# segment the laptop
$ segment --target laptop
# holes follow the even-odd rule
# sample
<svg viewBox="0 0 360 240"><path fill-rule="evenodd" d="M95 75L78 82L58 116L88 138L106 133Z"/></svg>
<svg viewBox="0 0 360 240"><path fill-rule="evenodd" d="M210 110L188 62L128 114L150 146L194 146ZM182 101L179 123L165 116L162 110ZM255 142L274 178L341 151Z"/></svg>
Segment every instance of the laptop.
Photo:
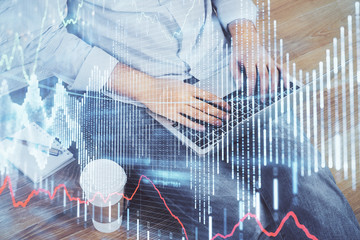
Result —
<svg viewBox="0 0 360 240"><path fill-rule="evenodd" d="M214 91L214 83L225 87L225 92L219 93L225 95L221 98L231 106L230 119L223 122L222 127L217 127L186 116L191 120L206 126L206 131L197 131L173 121L167 119L150 111L147 112L175 136L184 144L199 155L205 155L226 147L234 141L245 125L253 122L257 122L260 117L262 122L267 120L271 117L274 118L282 113L292 105L295 98L290 98L293 94L301 89L301 84L296 82L290 77L289 81L288 88L280 84L282 82L279 75L279 82L278 87L272 95L268 94L265 95L265 101L261 101L259 90L260 79L258 75L254 95L250 97L246 96L246 74L242 74L244 79L244 85L240 90L235 86L233 78L229 76L225 78L226 84L223 77L220 82L216 77L214 82L207 80L202 82L193 77L183 81L203 89L211 92L219 96L218 92Z"/></svg>

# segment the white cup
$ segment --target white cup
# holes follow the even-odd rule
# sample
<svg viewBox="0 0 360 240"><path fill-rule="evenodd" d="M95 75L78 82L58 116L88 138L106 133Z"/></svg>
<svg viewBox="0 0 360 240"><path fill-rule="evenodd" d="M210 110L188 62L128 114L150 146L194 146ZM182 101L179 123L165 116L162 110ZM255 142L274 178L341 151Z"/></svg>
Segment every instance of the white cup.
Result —
<svg viewBox="0 0 360 240"><path fill-rule="evenodd" d="M114 161L103 159L95 160L86 165L80 176L80 185L84 192L86 197L89 202L89 210L91 213L93 225L98 231L108 233L113 232L119 229L121 225L124 209L125 207L123 195L127 177L123 168Z"/></svg>

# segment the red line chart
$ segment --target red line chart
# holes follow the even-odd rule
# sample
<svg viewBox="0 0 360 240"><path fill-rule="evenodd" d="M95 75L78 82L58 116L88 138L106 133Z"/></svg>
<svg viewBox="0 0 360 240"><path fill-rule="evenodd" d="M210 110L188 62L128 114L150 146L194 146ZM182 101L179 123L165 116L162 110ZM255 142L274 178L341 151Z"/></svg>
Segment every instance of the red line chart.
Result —
<svg viewBox="0 0 360 240"><path fill-rule="evenodd" d="M40 188L32 191L24 201L16 201L15 198L10 178L9 176L5 177L3 184L0 188L0 196L6 187L8 187L11 197L13 206L16 208L21 206L22 208L26 207L29 202L32 198L40 193L44 193L48 195L49 199L53 200L55 196L60 189L64 189L64 193L65 193L69 201L75 201L80 203L78 204L85 204L90 203L95 200L97 195L106 203L110 197L114 195L119 195L123 197L127 200L131 201L137 192L140 186L142 178L148 180L152 185L158 194L164 205L172 217L178 221L182 228L186 239L188 240L187 232L183 224L179 218L174 214L168 206L164 198L157 187L155 185L149 178L142 174L139 179L138 184L132 195L128 197L123 194L117 192L110 194L105 198L101 193L95 193L93 198L87 200L83 200L77 197L72 197L64 184L60 184L54 188L52 195L50 191ZM218 238L226 239L232 237L239 226L241 222L244 222L246 218L250 217L255 219L261 230L265 234L270 237L276 237L282 229L287 220L292 217L297 227L303 231L309 239L314 240L318 240L318 238L311 234L307 228L302 224L299 221L296 215L293 211L289 211L286 215L282 220L275 232L268 232L262 225L259 219L254 214L250 213L245 214L233 228L230 234L224 235L218 233L211 238L211 240L214 240Z"/></svg>

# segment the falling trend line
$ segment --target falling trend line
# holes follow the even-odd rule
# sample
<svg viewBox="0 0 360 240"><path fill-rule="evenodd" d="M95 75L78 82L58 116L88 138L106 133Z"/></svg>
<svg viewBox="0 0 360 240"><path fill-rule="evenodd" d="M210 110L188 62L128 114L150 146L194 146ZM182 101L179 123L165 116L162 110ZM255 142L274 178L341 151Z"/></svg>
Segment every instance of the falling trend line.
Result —
<svg viewBox="0 0 360 240"><path fill-rule="evenodd" d="M16 201L15 198L10 178L9 176L5 177L3 184L0 188L0 196L7 186L8 186L14 207L26 207L30 200L41 192L47 194L52 201L59 189L63 188L66 195L69 201L75 201L81 204L86 204L90 203L95 200L97 194L105 203L114 195L118 195L124 197L125 200L131 201L137 192L140 186L141 180L144 179L148 180L152 185L158 194L164 205L172 217L178 221L182 228L186 239L188 240L187 232L183 224L179 218L171 211L162 195L159 190L151 180L145 175L141 175L139 179L138 184L133 193L131 197L127 197L122 193L115 192L110 194L105 198L100 192L94 194L93 198L86 200L82 200L77 197L72 197L69 193L64 183L55 187L52 195L50 191L40 188L37 190L34 189L28 196L25 201ZM233 227L232 232L226 235L218 233L210 239L214 240L219 237L223 239L226 239L232 236L241 223L248 217L254 218L263 233L270 237L276 237L282 229L286 221L291 217L294 219L296 225L299 229L303 230L308 238L314 240L318 240L318 238L311 234L308 230L304 225L300 223L296 215L293 211L289 211L286 215L282 220L280 224L275 232L268 232L262 225L259 219L253 213L248 213Z"/></svg>
<svg viewBox="0 0 360 240"><path fill-rule="evenodd" d="M178 217L174 214L172 212L168 206L165 200L162 196L160 192L153 182L146 176L142 175L139 179L138 184L131 197L127 197L122 193L114 192L116 193L109 194L106 200L103 195L99 192L95 193L93 197L86 201L76 197L72 197L67 190L66 186L63 184L59 184L54 190L52 195L48 190L39 188L38 190L33 190L30 194L25 201L20 201L16 202L10 178L9 176L6 177L2 186L0 189L0 196L8 184L8 186L11 195L12 201L14 207L26 207L28 203L32 197L37 195L41 192L47 194L52 201L53 199L60 188L63 188L66 195L70 201L76 201L80 204L85 204L90 203L95 200L96 196L99 195L105 203L110 198L114 195L119 195L125 198L126 200L131 201L140 187L141 180L144 178L148 180L153 186L159 195L165 206L173 218L177 220L181 226L184 232L186 239L188 240L188 238L185 227Z"/></svg>

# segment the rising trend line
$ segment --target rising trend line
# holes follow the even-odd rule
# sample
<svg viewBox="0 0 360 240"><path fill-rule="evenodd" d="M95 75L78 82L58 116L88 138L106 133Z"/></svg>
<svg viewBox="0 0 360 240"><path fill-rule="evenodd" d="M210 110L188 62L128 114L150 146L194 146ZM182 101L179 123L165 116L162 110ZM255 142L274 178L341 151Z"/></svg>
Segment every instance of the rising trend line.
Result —
<svg viewBox="0 0 360 240"><path fill-rule="evenodd" d="M14 207L26 207L28 203L33 197L38 195L41 192L47 194L52 201L59 189L63 188L66 195L69 201L76 201L80 204L86 204L90 203L95 200L97 194L105 203L114 195L118 195L124 197L125 200L131 201L137 192L140 186L141 180L144 179L148 180L152 185L158 194L164 205L172 217L178 221L182 228L185 236L187 240L188 238L186 230L183 224L179 218L171 211L162 195L159 190L151 180L145 175L141 175L139 179L138 184L133 193L131 197L127 197L122 193L117 192L109 194L106 198L99 192L94 194L93 198L86 200L82 200L77 197L72 197L69 193L64 183L55 187L52 195L50 191L40 188L37 190L33 190L28 196L25 201L16 201L15 198L10 178L9 176L6 177L3 184L0 188L0 196L4 190L7 185L10 192L12 203ZM312 235L304 225L300 223L296 215L293 211L289 211L286 215L282 220L280 224L275 232L268 232L262 225L258 218L253 213L248 213L233 227L232 232L226 235L218 233L210 239L214 240L218 237L225 239L230 238L234 233L241 223L248 217L254 218L261 230L265 234L270 237L276 237L282 229L286 221L291 217L294 219L296 225L299 229L303 230L308 238L314 240L319 240L313 235Z"/></svg>

